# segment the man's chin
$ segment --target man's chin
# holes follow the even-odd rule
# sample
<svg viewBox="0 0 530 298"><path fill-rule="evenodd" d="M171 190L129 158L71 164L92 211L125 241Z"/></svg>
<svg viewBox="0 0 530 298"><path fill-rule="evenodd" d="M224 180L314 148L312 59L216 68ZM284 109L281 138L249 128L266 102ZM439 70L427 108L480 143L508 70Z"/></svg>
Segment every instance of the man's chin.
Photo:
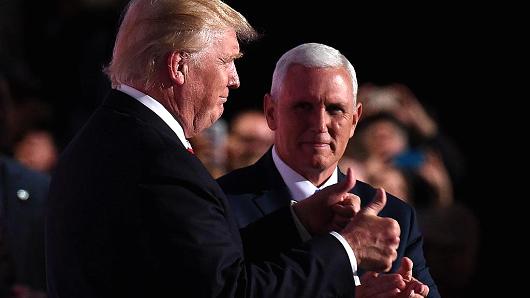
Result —
<svg viewBox="0 0 530 298"><path fill-rule="evenodd" d="M220 108L210 114L210 124L207 126L209 127L213 125L216 121L220 119L223 113L224 109L221 105Z"/></svg>
<svg viewBox="0 0 530 298"><path fill-rule="evenodd" d="M334 165L330 162L329 163L329 159L321 156L313 156L311 160L311 166L314 170L323 171Z"/></svg>
<svg viewBox="0 0 530 298"><path fill-rule="evenodd" d="M328 144L320 144L308 143L304 143L302 146L302 150L306 150L307 152L311 152L312 154L327 155L331 154L331 146Z"/></svg>

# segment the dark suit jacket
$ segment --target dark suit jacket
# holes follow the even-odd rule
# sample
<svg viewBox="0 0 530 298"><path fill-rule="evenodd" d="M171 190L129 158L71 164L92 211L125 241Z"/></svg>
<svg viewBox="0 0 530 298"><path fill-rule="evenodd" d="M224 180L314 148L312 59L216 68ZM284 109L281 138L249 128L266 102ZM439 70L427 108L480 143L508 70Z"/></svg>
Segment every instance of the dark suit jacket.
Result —
<svg viewBox="0 0 530 298"><path fill-rule="evenodd" d="M8 285L0 283L0 288L9 287L11 283L23 284L35 289L44 291L46 286L45 276L44 241L44 221L45 201L48 193L49 179L47 175L36 172L25 167L9 158L0 155L0 226L3 230L1 236L6 238L0 239L2 252L0 254L9 258L9 264L3 263L0 275L10 274L12 278ZM25 197L23 192L18 191L25 191L29 196Z"/></svg>
<svg viewBox="0 0 530 298"><path fill-rule="evenodd" d="M241 228L269 214L290 204L290 192L273 162L271 149L259 161L248 167L236 170L218 179L219 184L227 196ZM412 275L430 287L429 297L439 297L439 293L426 265L422 247L423 239L419 230L414 209L410 206L388 193L386 206L379 214L380 216L394 218L399 224L401 229L400 242L398 249L398 258L393 264L391 272L395 272L399 267L401 260L404 256L410 257L414 264ZM364 206L371 202L375 193L375 189L362 181L357 181L351 192L361 197L361 205ZM275 230L264 231L265 234L274 234L283 228L278 226ZM286 249L293 243L291 239L290 244L282 245L275 243L279 249ZM345 180L345 175L339 172L339 181ZM363 274L362 269L358 273ZM278 238L277 242L282 241Z"/></svg>
<svg viewBox="0 0 530 298"><path fill-rule="evenodd" d="M243 249L247 242L241 236L225 195L198 159L186 150L172 130L153 112L134 99L118 91L112 91L106 100L62 154L52 180L47 218L47 262L49 298L102 297L320 297L351 295L354 289L351 268L345 265L348 258L339 242L331 236L318 238L302 247L264 259L251 254L246 260ZM263 219L244 232L265 230L260 225L293 225L286 207ZM261 237L257 244L262 245L272 242L273 235ZM282 233L286 239L296 234L294 229L285 229Z"/></svg>

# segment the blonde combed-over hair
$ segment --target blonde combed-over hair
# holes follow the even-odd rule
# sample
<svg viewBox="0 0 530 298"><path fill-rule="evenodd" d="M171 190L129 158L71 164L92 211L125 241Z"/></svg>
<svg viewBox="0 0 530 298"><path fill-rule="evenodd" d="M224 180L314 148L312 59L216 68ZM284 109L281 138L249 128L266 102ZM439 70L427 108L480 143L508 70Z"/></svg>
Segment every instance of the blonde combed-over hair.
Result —
<svg viewBox="0 0 530 298"><path fill-rule="evenodd" d="M197 54L210 45L219 34L229 29L234 29L239 40L249 41L256 38L257 33L241 14L220 0L132 0L125 11L117 36L111 62L104 70L112 82L112 86L116 87L123 83L127 84L141 84L146 88L153 87L156 81L155 74L160 67L165 67L167 54L176 50L185 52L191 55Z"/></svg>

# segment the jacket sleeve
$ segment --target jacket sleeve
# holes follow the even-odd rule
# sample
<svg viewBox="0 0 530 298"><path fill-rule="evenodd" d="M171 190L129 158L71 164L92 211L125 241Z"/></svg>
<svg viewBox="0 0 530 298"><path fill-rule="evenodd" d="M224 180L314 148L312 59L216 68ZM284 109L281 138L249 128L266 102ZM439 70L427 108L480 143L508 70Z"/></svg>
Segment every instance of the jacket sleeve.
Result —
<svg viewBox="0 0 530 298"><path fill-rule="evenodd" d="M240 231L243 242L245 257L249 260L257 260L269 257L276 254L287 251L292 248L302 245L302 241L294 223L289 207L285 207L265 216L241 229Z"/></svg>
<svg viewBox="0 0 530 298"><path fill-rule="evenodd" d="M164 262L158 265L165 267L165 271L173 273L167 275L167 283L180 285L175 289L184 296L207 297L329 297L353 296L354 288L353 277L346 253L339 242L330 235L314 239L295 249L291 249L280 252L277 248L272 249L270 254L262 253L275 245L273 243L282 241L272 234L288 237L292 232L281 232L283 222L287 220L285 210L268 217L262 222L243 232L243 242L234 221L230 219L226 208L226 198L212 195L207 189L190 181L166 179L166 183L159 183L165 179L157 179L157 183L143 185L146 198L150 198L154 208L151 208L158 237L160 253L164 255Z"/></svg>

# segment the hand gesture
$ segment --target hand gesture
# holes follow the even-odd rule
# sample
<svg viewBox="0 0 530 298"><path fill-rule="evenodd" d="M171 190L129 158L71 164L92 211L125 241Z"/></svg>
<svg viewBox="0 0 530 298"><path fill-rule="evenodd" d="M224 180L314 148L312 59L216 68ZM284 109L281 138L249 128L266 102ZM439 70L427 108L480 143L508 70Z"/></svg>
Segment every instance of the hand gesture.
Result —
<svg viewBox="0 0 530 298"><path fill-rule="evenodd" d="M346 226L360 209L360 201L359 197L348 192L354 187L356 180L354 177L351 169L349 169L345 180L325 188L304 200L301 201L293 206L294 212L306 229L313 235L319 235L324 234L333 230L339 231Z"/></svg>
<svg viewBox="0 0 530 298"><path fill-rule="evenodd" d="M340 233L348 242L354 252L357 259L358 265L366 270L380 272L390 270L392 263L397 257L397 250L399 243L400 228L398 223L394 219L388 218L383 218L376 215L384 208L387 199L385 191L381 188L377 192L372 202L367 206L359 211Z"/></svg>
<svg viewBox="0 0 530 298"><path fill-rule="evenodd" d="M411 297L418 298L427 296L429 292L429 287L416 279L412 275L413 262L407 257L403 257L400 267L397 272L398 274L402 276L404 281L406 284L406 288L402 291L403 295L398 297Z"/></svg>
<svg viewBox="0 0 530 298"><path fill-rule="evenodd" d="M360 298L372 298L395 297L401 297L406 298L413 297L415 298L426 297L429 292L429 288L414 278L412 276L412 261L408 258L404 256L400 267L396 274L381 274L371 271L364 274L361 278L361 285L356 288L356 293L355 297Z"/></svg>

